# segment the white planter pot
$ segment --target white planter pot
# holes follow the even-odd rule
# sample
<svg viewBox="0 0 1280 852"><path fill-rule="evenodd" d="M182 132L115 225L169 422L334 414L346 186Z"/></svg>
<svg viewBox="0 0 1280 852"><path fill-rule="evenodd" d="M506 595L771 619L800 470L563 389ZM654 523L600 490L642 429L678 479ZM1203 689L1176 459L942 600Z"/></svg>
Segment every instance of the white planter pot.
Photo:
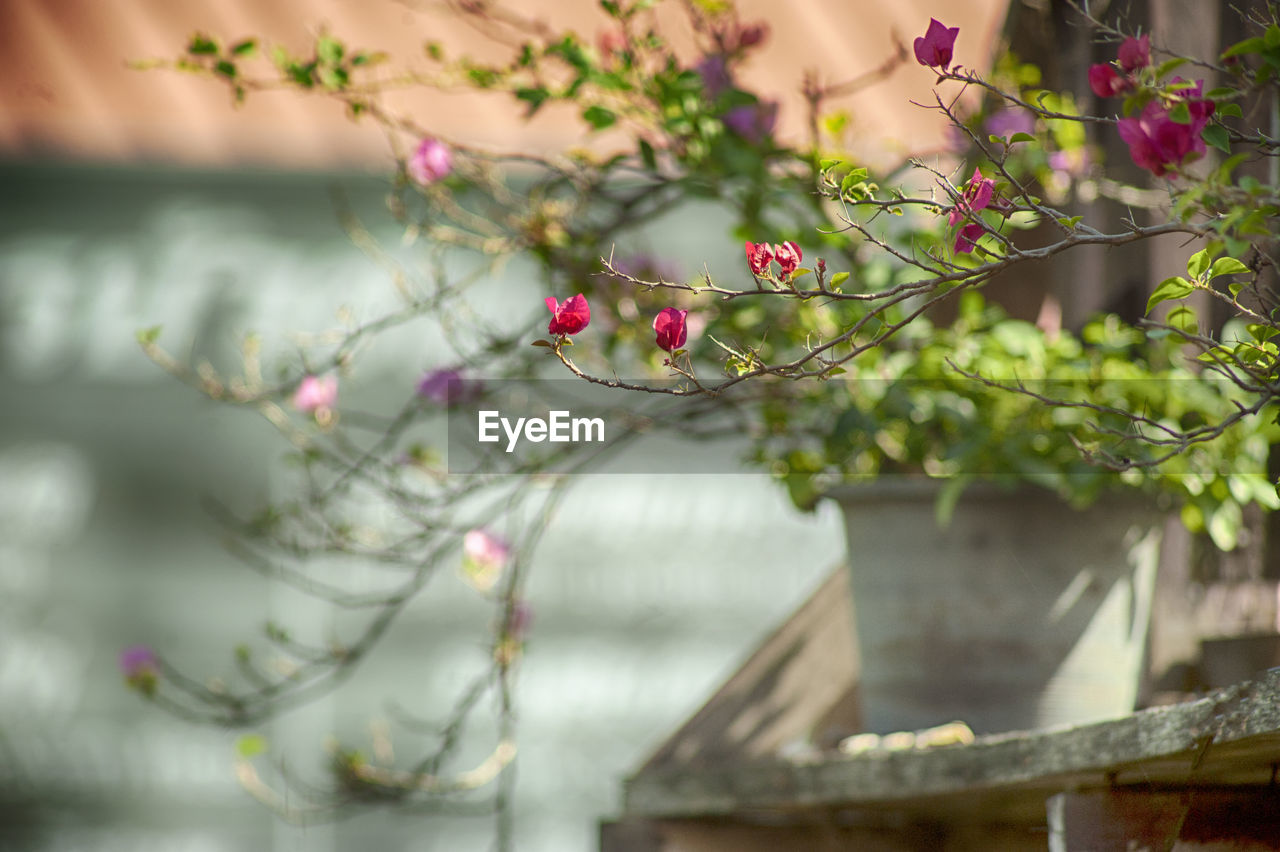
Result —
<svg viewBox="0 0 1280 852"><path fill-rule="evenodd" d="M1107 500L1085 511L1074 511L1046 490L1030 488L1009 492L974 485L964 492L946 529L935 524L935 484L904 479L843 488L829 494L844 506L861 667L860 684L866 729L878 733L925 728L955 720L965 721L977 734L1030 729L1116 717L1133 712L1142 674L1163 518L1154 508L1132 499Z"/></svg>

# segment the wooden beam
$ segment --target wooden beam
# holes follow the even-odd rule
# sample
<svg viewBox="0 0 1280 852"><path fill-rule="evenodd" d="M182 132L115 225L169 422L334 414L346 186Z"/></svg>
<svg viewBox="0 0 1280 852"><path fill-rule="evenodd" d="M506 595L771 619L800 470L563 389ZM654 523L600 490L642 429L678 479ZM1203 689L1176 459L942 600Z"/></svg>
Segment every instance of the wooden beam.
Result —
<svg viewBox="0 0 1280 852"><path fill-rule="evenodd" d="M1050 797L1047 804L1051 852L1105 852L1109 850L1149 849L1206 852L1217 850L1237 852L1266 852L1280 849L1280 788L1268 785L1222 789L1190 789L1182 790L1120 789L1087 793L1064 793Z"/></svg>

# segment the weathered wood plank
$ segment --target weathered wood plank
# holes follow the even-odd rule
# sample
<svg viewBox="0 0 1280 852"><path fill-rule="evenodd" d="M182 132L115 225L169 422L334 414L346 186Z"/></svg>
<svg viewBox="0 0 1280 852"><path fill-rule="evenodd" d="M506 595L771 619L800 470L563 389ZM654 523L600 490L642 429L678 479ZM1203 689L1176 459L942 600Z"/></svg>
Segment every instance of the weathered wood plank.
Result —
<svg viewBox="0 0 1280 852"><path fill-rule="evenodd" d="M1080 726L979 737L973 744L914 751L877 750L850 757L832 755L806 761L765 760L700 770L655 767L632 778L625 788L625 814L659 817L727 815L758 808L791 811L813 808L853 807L883 811L910 818L912 814L964 821L1031 818L1047 796L1070 789L1095 789L1127 784L1205 785L1267 783L1280 759L1280 668L1257 679L1212 694L1200 700L1146 710L1124 718Z"/></svg>

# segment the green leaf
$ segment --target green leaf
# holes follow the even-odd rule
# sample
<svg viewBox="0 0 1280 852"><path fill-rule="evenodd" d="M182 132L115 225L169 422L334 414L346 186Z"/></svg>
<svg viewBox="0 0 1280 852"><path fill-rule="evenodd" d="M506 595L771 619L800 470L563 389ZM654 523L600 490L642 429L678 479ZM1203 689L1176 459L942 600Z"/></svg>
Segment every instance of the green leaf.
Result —
<svg viewBox="0 0 1280 852"><path fill-rule="evenodd" d="M554 348L553 344L549 341L542 339L532 341L531 345L535 347Z"/></svg>
<svg viewBox="0 0 1280 852"><path fill-rule="evenodd" d="M640 152L642 160L647 168L652 171L656 171L657 167L655 151L652 145L647 140L641 139L639 143Z"/></svg>
<svg viewBox="0 0 1280 852"><path fill-rule="evenodd" d="M216 55L220 52L217 43L210 38L202 34L197 34L193 36L188 44L187 52L192 55Z"/></svg>
<svg viewBox="0 0 1280 852"><path fill-rule="evenodd" d="M825 158L820 160L820 171L827 171L840 165L846 161L840 158Z"/></svg>
<svg viewBox="0 0 1280 852"><path fill-rule="evenodd" d="M1242 523L1242 514L1240 506L1233 501L1228 500L1220 504L1213 513L1207 526L1208 533L1216 546L1221 550L1229 551L1235 548Z"/></svg>
<svg viewBox="0 0 1280 852"><path fill-rule="evenodd" d="M1220 125L1211 124L1204 127L1201 134L1204 141L1208 144L1226 153L1230 153L1230 139L1229 134L1226 128Z"/></svg>
<svg viewBox="0 0 1280 852"><path fill-rule="evenodd" d="M1163 280L1149 298L1146 309L1146 313L1150 313L1154 306L1164 301L1184 298L1195 289L1189 281L1179 277L1172 277Z"/></svg>
<svg viewBox="0 0 1280 852"><path fill-rule="evenodd" d="M1199 330L1198 320L1194 312L1184 306L1179 306L1170 311L1165 320L1166 324L1188 334L1197 334Z"/></svg>
<svg viewBox="0 0 1280 852"><path fill-rule="evenodd" d="M1035 137L1028 133L1024 132L1017 132L1009 140L1010 145L1022 142L1035 142Z"/></svg>
<svg viewBox="0 0 1280 852"><path fill-rule="evenodd" d="M1250 271L1248 267L1240 261L1231 257L1223 257L1214 261L1209 271L1208 277L1210 280L1216 277L1223 275L1246 273Z"/></svg>
<svg viewBox="0 0 1280 852"><path fill-rule="evenodd" d="M597 105L592 105L582 112L582 118L590 124L596 130L601 130L609 127L616 123L617 118L614 112L604 107Z"/></svg>
<svg viewBox="0 0 1280 852"><path fill-rule="evenodd" d="M1179 102L1169 112L1169 118L1173 121L1180 124L1191 124L1191 118L1187 102Z"/></svg>
<svg viewBox="0 0 1280 852"><path fill-rule="evenodd" d="M1221 54L1221 58L1228 58L1249 53L1258 53L1266 47L1266 43L1263 38L1254 37L1243 40L1233 45Z"/></svg>
<svg viewBox="0 0 1280 852"><path fill-rule="evenodd" d="M1166 61L1157 66L1155 74L1156 78L1159 79L1187 62L1186 58L1175 58Z"/></svg>
<svg viewBox="0 0 1280 852"><path fill-rule="evenodd" d="M546 88L540 87L535 88L520 88L515 91L516 98L528 104L528 108L525 114L526 118L535 114L546 100L550 97L550 93Z"/></svg>
<svg viewBox="0 0 1280 852"><path fill-rule="evenodd" d="M1241 106L1236 103L1226 103L1217 107L1215 112L1219 116L1230 116L1239 118L1243 116L1243 112Z"/></svg>
<svg viewBox="0 0 1280 852"><path fill-rule="evenodd" d="M258 734L247 734L238 738L236 742L236 752L240 758L247 760L265 752L267 747L267 743L264 737Z"/></svg>
<svg viewBox="0 0 1280 852"><path fill-rule="evenodd" d="M230 51L234 56L250 57L256 52L257 46L256 39L250 38L237 43L231 47Z"/></svg>
<svg viewBox="0 0 1280 852"><path fill-rule="evenodd" d="M138 343L144 346L154 345L157 341L161 333L163 325L156 325L136 332L135 336Z"/></svg>
<svg viewBox="0 0 1280 852"><path fill-rule="evenodd" d="M832 287L837 287L845 282L850 277L850 273L842 271L834 274L829 282Z"/></svg>
<svg viewBox="0 0 1280 852"><path fill-rule="evenodd" d="M237 69L234 63L226 60L219 60L214 67L215 72L222 76L233 79L237 76Z"/></svg>
<svg viewBox="0 0 1280 852"><path fill-rule="evenodd" d="M329 36L325 35L318 38L316 44L316 55L321 61L333 65L340 63L344 52L341 42Z"/></svg>
<svg viewBox="0 0 1280 852"><path fill-rule="evenodd" d="M1192 255L1187 264L1187 274L1192 278L1197 279L1201 278L1210 267L1210 258L1207 250L1202 250Z"/></svg>

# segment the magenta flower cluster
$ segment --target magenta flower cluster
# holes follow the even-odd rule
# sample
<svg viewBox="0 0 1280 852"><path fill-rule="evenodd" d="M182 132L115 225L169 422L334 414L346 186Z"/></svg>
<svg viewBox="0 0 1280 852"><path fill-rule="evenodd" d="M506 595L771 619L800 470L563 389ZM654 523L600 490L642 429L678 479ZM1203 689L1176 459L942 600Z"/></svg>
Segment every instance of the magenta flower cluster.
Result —
<svg viewBox="0 0 1280 852"><path fill-rule="evenodd" d="M588 326L590 319L590 308L585 296L580 293L560 303L552 297L546 297L545 302L552 315L548 328L548 334L564 337L577 334ZM656 346L671 353L686 344L688 332L686 318L689 311L667 306L654 319L653 326L656 336Z"/></svg>
<svg viewBox="0 0 1280 852"><path fill-rule="evenodd" d="M1138 165L1160 176L1204 155L1207 146L1201 135L1215 110L1215 103L1202 97L1203 81L1197 81L1193 86L1177 91L1187 106L1190 119L1189 123L1178 122L1159 101L1150 101L1139 116L1121 119L1116 126L1122 140L1128 145L1132 159ZM1175 85L1184 82L1181 78L1175 78L1170 82Z"/></svg>
<svg viewBox="0 0 1280 852"><path fill-rule="evenodd" d="M771 246L765 243L758 244L748 241L744 245L749 268L755 277L766 277L770 275L770 264L776 262L780 271L780 277L784 280L789 279L796 271L803 257L801 249L793 242L789 241Z"/></svg>
<svg viewBox="0 0 1280 852"><path fill-rule="evenodd" d="M1108 98L1127 93L1135 88L1135 80L1137 73L1150 65L1150 45L1149 36L1145 34L1139 38L1129 37L1123 42L1118 50L1117 60L1123 75L1111 63L1091 65L1088 74L1089 83L1093 92L1100 97Z"/></svg>

